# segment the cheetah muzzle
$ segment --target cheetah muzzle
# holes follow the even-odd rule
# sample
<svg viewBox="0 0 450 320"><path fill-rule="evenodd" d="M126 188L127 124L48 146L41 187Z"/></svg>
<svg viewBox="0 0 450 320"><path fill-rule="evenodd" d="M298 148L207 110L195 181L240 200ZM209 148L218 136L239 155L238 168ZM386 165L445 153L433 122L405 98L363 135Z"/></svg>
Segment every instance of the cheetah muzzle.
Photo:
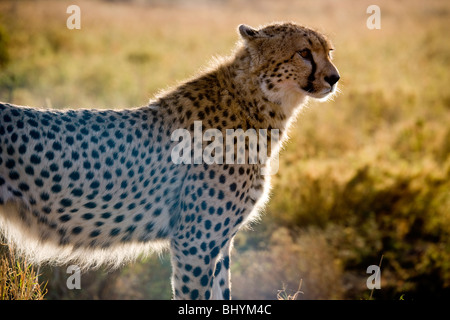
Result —
<svg viewBox="0 0 450 320"><path fill-rule="evenodd" d="M178 299L230 299L230 250L237 231L255 218L266 201L270 186L270 175L261 175L261 169L267 167L285 139L288 127L308 98L324 99L334 92L340 75L331 61L332 44L320 33L292 23L279 23L255 29L241 24L239 31L241 38L232 57L225 58L206 72L158 96L144 107L121 110L43 110L0 103L0 228L4 235L22 254L35 263L75 263L83 267L94 267L105 264L115 267L132 260L141 254L168 247L171 253L173 298ZM280 140L267 148L268 161L251 162L248 154L255 145L247 141L235 154L245 161L208 163L177 163L173 158L173 148L183 142L171 138L175 129L183 129L193 134L198 120L202 125L202 133L212 129L226 136L226 130L266 130L268 136L276 129ZM203 147L208 145L207 139L200 142ZM221 154L220 143L214 151ZM192 145L199 142L188 140Z"/></svg>

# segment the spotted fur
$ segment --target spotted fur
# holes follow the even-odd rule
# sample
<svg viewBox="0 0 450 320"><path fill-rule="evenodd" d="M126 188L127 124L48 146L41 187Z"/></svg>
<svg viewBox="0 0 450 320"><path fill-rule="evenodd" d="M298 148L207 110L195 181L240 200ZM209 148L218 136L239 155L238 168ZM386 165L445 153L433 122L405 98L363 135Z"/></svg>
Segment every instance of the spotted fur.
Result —
<svg viewBox="0 0 450 320"><path fill-rule="evenodd" d="M238 29L242 39L232 57L225 59L209 71L161 95L144 107L125 110L43 110L0 103L0 226L3 232L28 258L37 263L49 261L59 263L74 262L85 267L96 266L104 263L117 266L155 248L170 247L173 271L172 282L174 299L230 299L230 253L233 238L239 229L255 218L267 199L270 176L261 175L261 169L269 163L246 164L175 164L170 153L178 142L170 138L175 129L184 128L194 133L194 121L202 121L203 131L214 128L225 134L225 129L270 129L279 129L283 141L287 129L299 108L309 97L324 98L334 91L339 75L330 60L331 44L324 36L313 30L290 23L268 25L257 30L241 25ZM273 157L277 152L279 144L268 150ZM249 146L246 142L245 147L248 156Z"/></svg>

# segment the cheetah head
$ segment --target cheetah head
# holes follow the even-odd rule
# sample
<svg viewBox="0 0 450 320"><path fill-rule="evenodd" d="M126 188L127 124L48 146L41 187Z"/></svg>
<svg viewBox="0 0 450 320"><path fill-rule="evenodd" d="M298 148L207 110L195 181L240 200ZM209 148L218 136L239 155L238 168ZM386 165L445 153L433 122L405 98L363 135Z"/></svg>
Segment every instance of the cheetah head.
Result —
<svg viewBox="0 0 450 320"><path fill-rule="evenodd" d="M340 78L338 71L332 62L331 52L334 48L324 35L308 28L291 23L268 25L257 30L245 25L239 25L239 32L244 41L244 45L251 57L250 70L258 79L260 88L270 101L281 104L287 101L297 102L307 96L318 99L325 99L336 91L337 83Z"/></svg>

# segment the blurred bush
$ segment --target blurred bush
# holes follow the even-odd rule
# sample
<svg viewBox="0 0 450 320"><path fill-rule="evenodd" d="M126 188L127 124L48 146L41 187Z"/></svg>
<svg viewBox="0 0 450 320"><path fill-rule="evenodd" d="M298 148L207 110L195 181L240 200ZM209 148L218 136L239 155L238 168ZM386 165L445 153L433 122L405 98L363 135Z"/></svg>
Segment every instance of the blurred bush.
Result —
<svg viewBox="0 0 450 320"><path fill-rule="evenodd" d="M397 165L380 159L375 159L371 162L359 163L358 159L347 158L323 163L317 161L300 163L294 167L285 168L285 173L289 180L277 180L266 223L275 227L280 225L292 229L300 229L298 239L311 230L326 238L329 248L333 253L331 261L337 259L342 268L348 272L363 272L370 264L376 264L382 254L385 256L383 270L389 273L391 280L383 284L383 289L377 297L392 298L399 297L403 292L416 296L439 296L448 294L450 286L450 250L448 244L450 233L450 194L450 158L442 168L429 162L410 168L401 162ZM334 280L338 283L342 281L339 277ZM323 251L312 248L316 253ZM323 269L323 275L330 273ZM303 259L302 255L298 255L298 259Z"/></svg>

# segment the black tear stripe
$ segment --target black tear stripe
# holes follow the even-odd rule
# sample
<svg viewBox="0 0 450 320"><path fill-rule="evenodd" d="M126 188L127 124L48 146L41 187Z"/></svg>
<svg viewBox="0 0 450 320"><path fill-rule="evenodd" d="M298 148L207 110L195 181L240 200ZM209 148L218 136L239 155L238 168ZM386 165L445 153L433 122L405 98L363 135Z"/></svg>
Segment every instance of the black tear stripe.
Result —
<svg viewBox="0 0 450 320"><path fill-rule="evenodd" d="M310 75L308 77L308 82L306 86L302 87L302 89L308 92L312 92L313 90L313 82L315 79L315 74L317 67L313 57L311 53L310 60L310 62L312 67Z"/></svg>

